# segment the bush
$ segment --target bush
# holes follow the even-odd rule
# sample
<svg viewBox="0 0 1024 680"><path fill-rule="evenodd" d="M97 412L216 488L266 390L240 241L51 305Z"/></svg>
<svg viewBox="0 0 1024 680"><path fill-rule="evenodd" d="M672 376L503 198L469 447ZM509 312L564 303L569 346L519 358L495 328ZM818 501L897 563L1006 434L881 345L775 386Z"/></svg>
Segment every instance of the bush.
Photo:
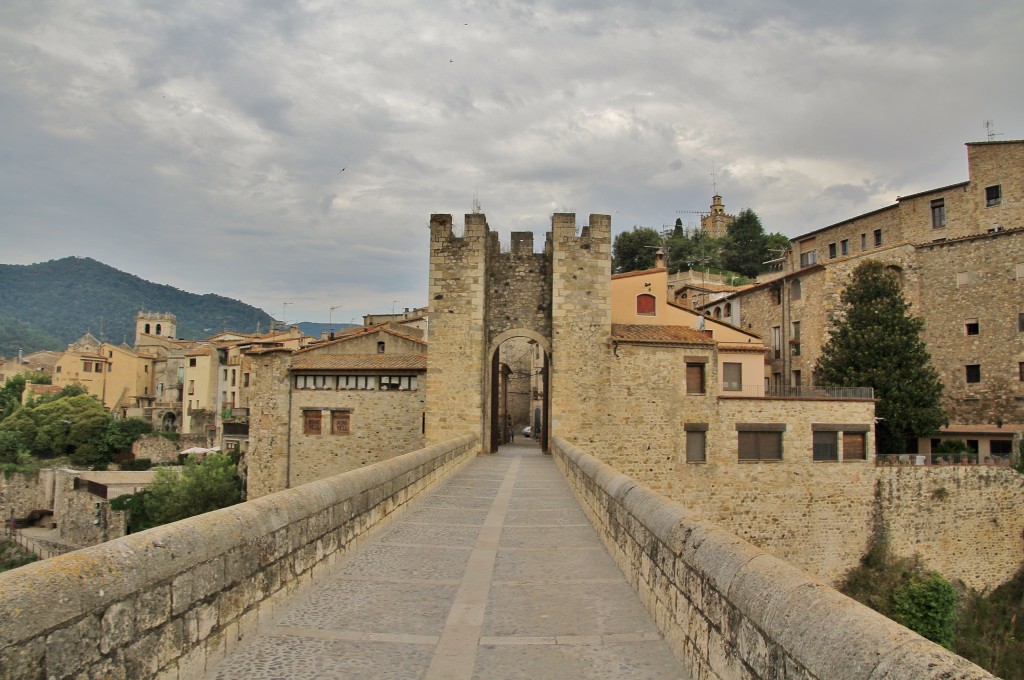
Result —
<svg viewBox="0 0 1024 680"><path fill-rule="evenodd" d="M139 458L137 459L132 459L126 460L120 463L120 469L123 471L143 471L151 469L152 465L151 459L145 458Z"/></svg>
<svg viewBox="0 0 1024 680"><path fill-rule="evenodd" d="M926 638L951 650L953 649L954 625L957 613L957 593L953 586L940 575L932 571L926 574L914 573L908 582L897 588L893 593L893 619Z"/></svg>

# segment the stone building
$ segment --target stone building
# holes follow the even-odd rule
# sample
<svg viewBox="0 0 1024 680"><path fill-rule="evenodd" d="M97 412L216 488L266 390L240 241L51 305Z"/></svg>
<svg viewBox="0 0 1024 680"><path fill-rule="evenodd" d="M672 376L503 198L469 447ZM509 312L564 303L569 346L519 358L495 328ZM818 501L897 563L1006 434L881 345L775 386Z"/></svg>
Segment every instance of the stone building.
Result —
<svg viewBox="0 0 1024 680"><path fill-rule="evenodd" d="M111 412L124 416L132 410L146 407L154 397L152 390L155 356L138 352L127 346L102 343L88 332L67 348L69 349L55 363L52 384L58 387L64 387L71 384L81 384Z"/></svg>
<svg viewBox="0 0 1024 680"><path fill-rule="evenodd" d="M19 351L19 356L8 360L0 359L0 387L8 380L16 375L32 373L42 373L52 376L56 362L60 357L60 353L51 351L41 351L23 355Z"/></svg>
<svg viewBox="0 0 1024 680"><path fill-rule="evenodd" d="M854 268L867 259L880 260L898 275L913 312L925 321L924 339L945 387L944 404L951 425L940 433L911 444L909 449L927 455L941 438L965 438L983 460L1006 459L1012 450L1014 434L1024 427L1024 196L1024 141L967 143L969 181L898 198L895 204L795 237L782 273L701 308L708 310L728 304L740 313L740 325L766 337L771 351L771 385L798 386L813 383L812 371L828 335L828 320Z"/></svg>
<svg viewBox="0 0 1024 680"><path fill-rule="evenodd" d="M426 342L384 327L362 327L337 335L334 340L318 343L298 351L283 347L255 348L247 353L250 371L247 471L247 495L250 499L367 465L424 446L423 388L427 348Z"/></svg>
<svg viewBox="0 0 1024 680"><path fill-rule="evenodd" d="M730 215L725 213L725 207L721 196L717 194L713 198L709 213L702 216L701 221L702 229L711 237L718 238L726 236L728 227L735 221L735 215Z"/></svg>

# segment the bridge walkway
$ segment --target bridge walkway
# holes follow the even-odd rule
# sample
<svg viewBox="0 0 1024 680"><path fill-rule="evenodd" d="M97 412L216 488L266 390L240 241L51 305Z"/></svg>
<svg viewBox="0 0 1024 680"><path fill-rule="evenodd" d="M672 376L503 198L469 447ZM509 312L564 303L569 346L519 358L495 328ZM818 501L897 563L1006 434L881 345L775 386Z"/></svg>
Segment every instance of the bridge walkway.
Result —
<svg viewBox="0 0 1024 680"><path fill-rule="evenodd" d="M552 460L531 443L503 446L498 454L476 458L347 556L336 569L280 611L206 676L210 680L388 678L441 680L517 678L571 680L586 678L658 679L686 677L643 606L605 549Z"/></svg>

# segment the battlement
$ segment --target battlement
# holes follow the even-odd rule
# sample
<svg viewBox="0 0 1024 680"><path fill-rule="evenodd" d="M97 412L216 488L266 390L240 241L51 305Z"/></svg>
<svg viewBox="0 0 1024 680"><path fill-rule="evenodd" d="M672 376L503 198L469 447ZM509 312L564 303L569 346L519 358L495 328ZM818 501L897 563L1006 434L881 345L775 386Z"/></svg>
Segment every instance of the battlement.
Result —
<svg viewBox="0 0 1024 680"><path fill-rule="evenodd" d="M556 241L579 239L606 240L610 242L611 236L611 220L610 215L594 214L589 215L590 223L581 227L577 236L575 213L555 213L552 217L552 237Z"/></svg>
<svg viewBox="0 0 1024 680"><path fill-rule="evenodd" d="M136 316L136 320L145 320L153 322L159 321L164 322L176 323L176 315L172 313L162 312L139 311Z"/></svg>

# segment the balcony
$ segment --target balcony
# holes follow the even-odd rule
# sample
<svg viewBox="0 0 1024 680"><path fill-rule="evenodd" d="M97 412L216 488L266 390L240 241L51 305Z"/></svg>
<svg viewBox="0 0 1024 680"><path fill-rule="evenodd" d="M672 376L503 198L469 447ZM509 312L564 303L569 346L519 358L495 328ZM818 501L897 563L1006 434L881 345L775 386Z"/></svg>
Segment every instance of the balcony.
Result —
<svg viewBox="0 0 1024 680"><path fill-rule="evenodd" d="M719 398L793 399L848 400L873 400L873 388L867 387L848 387L816 386L812 385L804 386L772 385L767 387L763 385L743 385L738 389L720 389Z"/></svg>

